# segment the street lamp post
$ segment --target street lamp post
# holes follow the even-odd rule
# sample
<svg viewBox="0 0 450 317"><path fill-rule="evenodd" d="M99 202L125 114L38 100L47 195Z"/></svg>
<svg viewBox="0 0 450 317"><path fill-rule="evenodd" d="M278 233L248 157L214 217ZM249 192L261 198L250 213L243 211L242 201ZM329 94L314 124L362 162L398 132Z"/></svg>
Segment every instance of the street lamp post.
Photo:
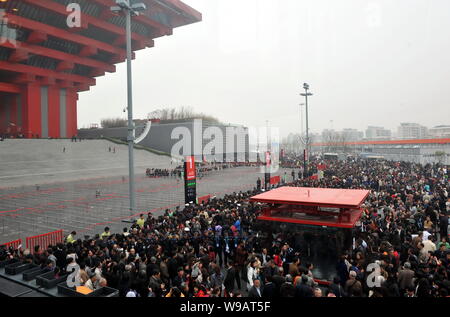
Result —
<svg viewBox="0 0 450 317"><path fill-rule="evenodd" d="M299 153L301 150L301 146L302 144L305 145L305 141L303 137L304 129L304 124L303 111L302 107L306 104L304 103L300 103L300 107L301 121L301 129L300 136Z"/></svg>
<svg viewBox="0 0 450 317"><path fill-rule="evenodd" d="M111 7L111 11L117 13L121 12L124 13L126 21L126 42L127 64L127 98L128 106L127 104L128 116L128 137L127 135L129 158L129 185L130 207L130 215L133 215L136 208L136 199L134 187L135 185L134 176L134 152L135 128L133 120L133 109L132 86L132 60L131 25L131 20L132 16L138 16L140 11L146 10L146 5L143 3L139 3L131 4L130 0L116 0L117 6Z"/></svg>
<svg viewBox="0 0 450 317"><path fill-rule="evenodd" d="M308 106L308 97L313 95L312 93L308 92L309 88L309 84L305 83L303 84L303 88L305 91L305 93L301 93L300 95L305 97L306 125L306 142L304 154L304 176L308 176L308 173L307 162L309 162L310 149L309 147L310 143L309 136L309 127Z"/></svg>

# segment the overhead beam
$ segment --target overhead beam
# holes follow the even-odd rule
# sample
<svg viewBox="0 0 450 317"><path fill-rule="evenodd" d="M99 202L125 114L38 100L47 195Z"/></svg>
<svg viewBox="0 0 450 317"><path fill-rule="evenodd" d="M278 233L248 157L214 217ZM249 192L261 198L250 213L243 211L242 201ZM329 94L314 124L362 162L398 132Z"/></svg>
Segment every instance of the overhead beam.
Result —
<svg viewBox="0 0 450 317"><path fill-rule="evenodd" d="M98 54L98 49L96 47L90 46L84 46L81 50L78 55L82 57L88 57L93 56Z"/></svg>
<svg viewBox="0 0 450 317"><path fill-rule="evenodd" d="M74 83L70 81L66 80L57 80L56 83L59 87L64 88L72 88L74 87Z"/></svg>
<svg viewBox="0 0 450 317"><path fill-rule="evenodd" d="M29 83L33 83L36 81L36 77L34 74L24 73L20 73L15 76L14 76L12 81L13 83L22 84Z"/></svg>
<svg viewBox="0 0 450 317"><path fill-rule="evenodd" d="M118 35L125 35L125 28L122 28L89 15L82 13L80 17L83 26L91 25L104 30L104 31L112 33ZM21 0L30 4L58 14L64 16L62 17L67 17L67 11L65 6L50 0L38 0L40 1L32 0ZM146 37L136 33L132 33L132 39L137 41L146 39Z"/></svg>
<svg viewBox="0 0 450 317"><path fill-rule="evenodd" d="M86 66L94 68L98 68L102 69L107 72L115 72L116 70L115 64L113 65L95 60L87 58L82 57L84 54L95 53L98 51L94 48L90 47L84 51L86 47L82 49L82 51L79 56L70 54L64 52L51 49L42 46L34 45L18 41L14 45L8 42L2 43L0 40L0 47L5 47L13 49L19 48L24 50L31 54L48 57L54 59L61 61L70 61L77 64Z"/></svg>
<svg viewBox="0 0 450 317"><path fill-rule="evenodd" d="M28 37L27 39L27 43L34 44L38 44L44 42L48 40L48 38L47 34L41 31L32 31Z"/></svg>
<svg viewBox="0 0 450 317"><path fill-rule="evenodd" d="M78 34L69 32L49 25L28 19L9 13L7 13L8 25L14 25L26 29L33 31L35 30L39 30L49 35L56 37L60 39L78 44L83 46L90 46L95 47L100 50L108 52L115 55L119 54L126 53L124 49L116 47L112 45L89 38Z"/></svg>
<svg viewBox="0 0 450 317"><path fill-rule="evenodd" d="M94 78L89 78L77 75L71 74L61 73L48 69L44 69L32 66L20 64L15 64L8 62L0 61L0 70L4 70L6 71L13 72L21 74L27 74L35 76L47 77L51 77L56 79L65 80L73 82L82 83L91 85L95 85L96 81Z"/></svg>
<svg viewBox="0 0 450 317"><path fill-rule="evenodd" d="M56 84L56 79L49 77L41 77L36 81L42 85L48 86L52 86Z"/></svg>
<svg viewBox="0 0 450 317"><path fill-rule="evenodd" d="M8 60L9 62L14 63L20 62L28 60L29 56L29 55L28 51L22 48L23 49L17 49L12 52Z"/></svg>
<svg viewBox="0 0 450 317"><path fill-rule="evenodd" d="M73 62L69 61L62 61L58 63L56 70L60 72L62 71L73 70L73 69L75 66Z"/></svg>
<svg viewBox="0 0 450 317"><path fill-rule="evenodd" d="M13 84L0 82L0 92L13 93L17 94L20 93L20 86Z"/></svg>

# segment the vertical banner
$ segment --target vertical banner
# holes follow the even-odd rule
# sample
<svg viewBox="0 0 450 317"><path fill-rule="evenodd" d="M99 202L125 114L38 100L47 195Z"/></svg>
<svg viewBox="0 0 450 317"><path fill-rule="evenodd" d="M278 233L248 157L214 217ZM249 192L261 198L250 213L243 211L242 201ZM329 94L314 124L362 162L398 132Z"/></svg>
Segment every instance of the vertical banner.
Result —
<svg viewBox="0 0 450 317"><path fill-rule="evenodd" d="M303 170L303 178L307 178L308 176L307 158L307 151L308 150L304 149L303 158L304 163Z"/></svg>
<svg viewBox="0 0 450 317"><path fill-rule="evenodd" d="M185 203L191 203L191 202L195 203L196 201L196 175L195 156L187 156L184 164L185 186Z"/></svg>
<svg viewBox="0 0 450 317"><path fill-rule="evenodd" d="M271 158L270 153L268 150L265 154L266 167L265 172L265 187L264 187L266 190L269 189L270 185L270 176Z"/></svg>

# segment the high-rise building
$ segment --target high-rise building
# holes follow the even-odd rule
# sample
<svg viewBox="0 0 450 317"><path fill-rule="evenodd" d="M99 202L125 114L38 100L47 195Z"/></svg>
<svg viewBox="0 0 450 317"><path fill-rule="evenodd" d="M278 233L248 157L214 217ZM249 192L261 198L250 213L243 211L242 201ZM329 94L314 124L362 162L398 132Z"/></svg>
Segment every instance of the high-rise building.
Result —
<svg viewBox="0 0 450 317"><path fill-rule="evenodd" d="M423 139L428 137L428 129L424 126L419 125L421 124L415 123L401 123L399 127L398 126L398 131L397 138L402 139Z"/></svg>
<svg viewBox="0 0 450 317"><path fill-rule="evenodd" d="M342 139L347 142L358 141L362 140L364 137L364 133L361 131L356 130L356 129L347 128L340 132L342 136Z"/></svg>
<svg viewBox="0 0 450 317"><path fill-rule="evenodd" d="M450 125L440 125L429 129L428 132L430 137L435 138L450 138Z"/></svg>
<svg viewBox="0 0 450 317"><path fill-rule="evenodd" d="M369 126L368 126L367 130L366 128L365 136L367 140L390 140L392 137L392 131L384 128L385 127Z"/></svg>
<svg viewBox="0 0 450 317"><path fill-rule="evenodd" d="M328 129L323 130L321 136L322 142L350 142L362 140L365 134L361 131L355 130L357 129L346 128L341 131L337 131Z"/></svg>

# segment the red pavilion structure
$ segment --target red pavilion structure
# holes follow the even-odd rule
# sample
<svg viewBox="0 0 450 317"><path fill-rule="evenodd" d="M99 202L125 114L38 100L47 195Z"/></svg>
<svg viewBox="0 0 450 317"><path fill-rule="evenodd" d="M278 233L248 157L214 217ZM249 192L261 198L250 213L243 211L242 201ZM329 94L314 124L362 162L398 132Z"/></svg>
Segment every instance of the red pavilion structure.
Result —
<svg viewBox="0 0 450 317"><path fill-rule="evenodd" d="M262 213L258 218L260 220L276 222L284 222L307 225L346 228L353 228L356 222L360 219L362 212L361 205L369 194L368 190L335 189L325 188L281 187L252 197L251 201L271 204L271 206L264 209Z"/></svg>
<svg viewBox="0 0 450 317"><path fill-rule="evenodd" d="M362 204L370 194L368 190L335 189L325 188L281 187L252 197L251 201L263 203L264 207L257 219L257 225L268 241L271 242L273 235L283 234L292 238L298 242L297 246L301 251L301 260L305 263L313 263L315 267L313 272L317 282L327 285L336 275L336 266L339 256L352 250L354 239L355 228L362 215Z"/></svg>
<svg viewBox="0 0 450 317"><path fill-rule="evenodd" d="M79 93L88 90L97 83L95 78L116 71L115 65L126 60L125 39L125 17L113 14L110 9L115 4L115 0L0 0L0 135L47 138L68 138L77 134L77 102ZM147 5L147 10L132 19L132 46L134 51L140 50L154 46L154 39L172 34L174 28L201 21L201 14L179 0L139 0ZM74 27L67 23L70 12L68 6L75 3L81 8L80 23Z"/></svg>

